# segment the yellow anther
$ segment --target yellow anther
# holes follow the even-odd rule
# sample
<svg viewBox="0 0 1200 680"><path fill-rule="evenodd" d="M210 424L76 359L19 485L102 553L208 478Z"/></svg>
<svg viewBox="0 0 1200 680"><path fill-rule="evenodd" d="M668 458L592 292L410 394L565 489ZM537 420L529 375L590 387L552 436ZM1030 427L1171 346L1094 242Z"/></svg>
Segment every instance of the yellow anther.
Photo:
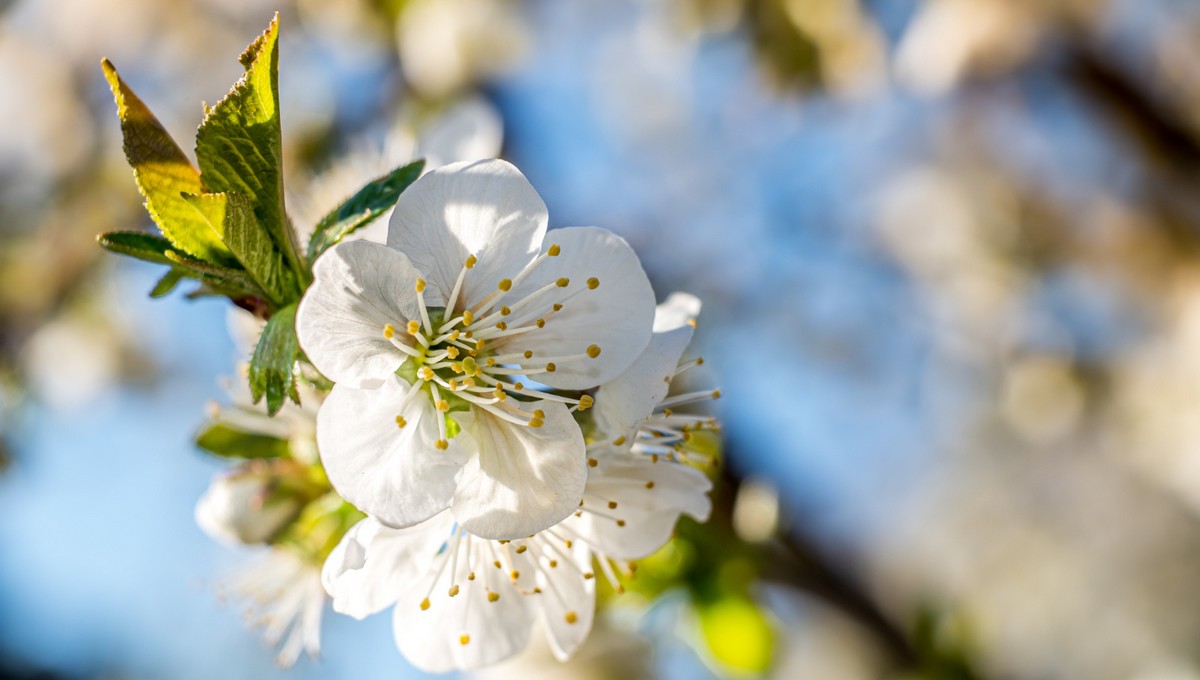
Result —
<svg viewBox="0 0 1200 680"><path fill-rule="evenodd" d="M598 460L593 458L588 458L587 462L589 466L594 468L598 466Z"/></svg>
<svg viewBox="0 0 1200 680"><path fill-rule="evenodd" d="M452 359L456 359L460 354L459 348L454 347L447 347L447 354L448 358Z"/></svg>
<svg viewBox="0 0 1200 680"><path fill-rule="evenodd" d="M575 624L578 619L577 613L574 611L569 611L565 613L564 618L567 624Z"/></svg>
<svg viewBox="0 0 1200 680"><path fill-rule="evenodd" d="M521 545L516 548L516 553L518 554L522 554L527 551L528 547L525 545Z"/></svg>
<svg viewBox="0 0 1200 680"><path fill-rule="evenodd" d="M622 436L613 441L613 445L620 446L624 444L626 440L626 438L623 434Z"/></svg>
<svg viewBox="0 0 1200 680"><path fill-rule="evenodd" d="M564 288L568 286L570 282L569 278L563 277L558 279L555 282L558 287Z"/></svg>
<svg viewBox="0 0 1200 680"><path fill-rule="evenodd" d="M482 338L477 340L475 344L475 349L478 351L483 351L486 347L486 341Z"/></svg>
<svg viewBox="0 0 1200 680"><path fill-rule="evenodd" d="M554 303L553 306L553 311L558 312L556 311L560 311L563 307L564 306L560 303Z"/></svg>
<svg viewBox="0 0 1200 680"><path fill-rule="evenodd" d="M411 335L417 335L420 331L420 324L417 320L413 320L408 322L407 327L407 332Z"/></svg>
<svg viewBox="0 0 1200 680"><path fill-rule="evenodd" d="M540 409L536 409L532 412L534 417L540 419L544 419L545 415L544 411Z"/></svg>
<svg viewBox="0 0 1200 680"><path fill-rule="evenodd" d="M506 316L511 314L511 309L507 306L502 306L500 312L502 316Z"/></svg>
<svg viewBox="0 0 1200 680"><path fill-rule="evenodd" d="M513 386L513 390L520 391L524 389L524 385L520 382L516 382Z"/></svg>
<svg viewBox="0 0 1200 680"><path fill-rule="evenodd" d="M448 341L453 341L457 340L460 334L460 331L456 329L451 332L448 337Z"/></svg>
<svg viewBox="0 0 1200 680"><path fill-rule="evenodd" d="M440 450L447 450L449 445L448 440L444 439L438 439L435 443L435 447Z"/></svg>
<svg viewBox="0 0 1200 680"><path fill-rule="evenodd" d="M395 417L395 421L398 427L402 428L406 426L407 421L402 415L398 415Z"/></svg>
<svg viewBox="0 0 1200 680"><path fill-rule="evenodd" d="M551 373L555 372L557 367L556 367L555 363L551 362L549 362L548 364L547 362L545 369L546 371Z"/></svg>
<svg viewBox="0 0 1200 680"><path fill-rule="evenodd" d="M652 480L646 482L645 487L647 489L653 489L656 483Z"/></svg>
<svg viewBox="0 0 1200 680"><path fill-rule="evenodd" d="M422 294L426 287L426 282L423 278L418 278L415 283L415 291Z"/></svg>
<svg viewBox="0 0 1200 680"><path fill-rule="evenodd" d="M502 402L506 400L507 396L505 392L499 388L498 388L493 391L493 395L497 400Z"/></svg>
<svg viewBox="0 0 1200 680"><path fill-rule="evenodd" d="M594 574L593 572L587 572L583 574L583 579L588 580L593 579L595 575Z"/></svg>
<svg viewBox="0 0 1200 680"><path fill-rule="evenodd" d="M697 357L696 361L696 365L703 365L704 361L704 359L701 355L701 357Z"/></svg>
<svg viewBox="0 0 1200 680"><path fill-rule="evenodd" d="M424 610L428 610L430 606L430 602L428 598L424 598L420 604L420 609L424 611Z"/></svg>
<svg viewBox="0 0 1200 680"><path fill-rule="evenodd" d="M651 454L651 457L652 463L658 463L660 458L659 454L655 453L656 454Z"/></svg>
<svg viewBox="0 0 1200 680"><path fill-rule="evenodd" d="M712 398L714 399L718 399L721 397L721 393L719 389L716 389L712 391Z"/></svg>
<svg viewBox="0 0 1200 680"><path fill-rule="evenodd" d="M501 564L500 560L494 560L493 565L494 563L494 567L498 569L502 568L502 564Z"/></svg>
<svg viewBox="0 0 1200 680"><path fill-rule="evenodd" d="M663 415L666 417L670 417L673 413L672 409L668 408L663 409Z"/></svg>
<svg viewBox="0 0 1200 680"><path fill-rule="evenodd" d="M600 283L599 279L595 277L591 277L586 281L588 289L594 290L598 287Z"/></svg>
<svg viewBox="0 0 1200 680"><path fill-rule="evenodd" d="M561 251L559 244L552 244L548 250L548 256L555 257L559 255Z"/></svg>
<svg viewBox="0 0 1200 680"><path fill-rule="evenodd" d="M624 527L626 524L625 520L621 519L617 519L619 520L616 520L616 525L619 527Z"/></svg>
<svg viewBox="0 0 1200 680"><path fill-rule="evenodd" d="M449 403L445 400L438 400L436 403L436 407L438 411L444 412L448 412L449 408Z"/></svg>
<svg viewBox="0 0 1200 680"><path fill-rule="evenodd" d="M516 570L513 570L510 574L511 581L512 580L518 580L520 577L520 572Z"/></svg>
<svg viewBox="0 0 1200 680"><path fill-rule="evenodd" d="M433 369L428 366L423 366L420 371L420 376L423 380L427 381L431 381L435 376Z"/></svg>
<svg viewBox="0 0 1200 680"><path fill-rule="evenodd" d="M541 318L539 318L535 323L535 325L539 328L543 328L545 325L545 319Z"/></svg>
<svg viewBox="0 0 1200 680"><path fill-rule="evenodd" d="M523 354L524 359L530 359L533 357L534 353L530 350L526 350Z"/></svg>
<svg viewBox="0 0 1200 680"><path fill-rule="evenodd" d="M539 428L543 426L545 422L540 418L535 417L531 418L528 424L530 428Z"/></svg>
<svg viewBox="0 0 1200 680"><path fill-rule="evenodd" d="M395 332L395 327L389 323L384 326L383 330L383 334L385 338L390 339L394 336Z"/></svg>
<svg viewBox="0 0 1200 680"><path fill-rule="evenodd" d="M589 357L594 359L601 355L601 349L597 344L592 344L587 347L586 352Z"/></svg>
<svg viewBox="0 0 1200 680"><path fill-rule="evenodd" d="M451 598L455 596L460 592L459 586L456 584L449 589L448 594Z"/></svg>
<svg viewBox="0 0 1200 680"><path fill-rule="evenodd" d="M535 587L532 592L535 594L541 594L542 592L543 591L539 588L541 587Z"/></svg>
<svg viewBox="0 0 1200 680"><path fill-rule="evenodd" d="M505 292L509 291L511 289L512 283L511 279L506 278L501 280L498 284L498 289Z"/></svg>
<svg viewBox="0 0 1200 680"><path fill-rule="evenodd" d="M502 331L507 330L507 325L505 322L501 321L502 322L498 322L495 326L496 328Z"/></svg>
<svg viewBox="0 0 1200 680"><path fill-rule="evenodd" d="M463 323L468 326L472 324L474 320L474 314L469 310L464 310L463 315Z"/></svg>
<svg viewBox="0 0 1200 680"><path fill-rule="evenodd" d="M468 575L468 580L473 582L476 578L475 572L471 571Z"/></svg>
<svg viewBox="0 0 1200 680"><path fill-rule="evenodd" d="M491 357L490 357L485 360L485 365L489 367L495 366L495 359Z"/></svg>
<svg viewBox="0 0 1200 680"><path fill-rule="evenodd" d="M473 377L468 377L464 379L463 384L464 388L473 388L477 387L477 383Z"/></svg>
<svg viewBox="0 0 1200 680"><path fill-rule="evenodd" d="M464 373L463 365L462 362L455 361L450 363L450 367L452 371L458 374Z"/></svg>
<svg viewBox="0 0 1200 680"><path fill-rule="evenodd" d="M477 259L475 255L471 254L466 258L465 263L465 267L468 269L472 269L475 265L477 263Z"/></svg>
<svg viewBox="0 0 1200 680"><path fill-rule="evenodd" d="M573 547L573 542L569 539L565 539L564 542L565 547L569 549Z"/></svg>
<svg viewBox="0 0 1200 680"><path fill-rule="evenodd" d="M460 645L465 646L469 644L470 640L470 636L465 634L459 637Z"/></svg>
<svg viewBox="0 0 1200 680"><path fill-rule="evenodd" d="M559 565L558 564L557 560L550 559L549 563L549 567L554 568L555 568Z"/></svg>
<svg viewBox="0 0 1200 680"><path fill-rule="evenodd" d="M615 509L618 507L618 503L615 501L609 501L608 504L608 508L611 509Z"/></svg>
<svg viewBox="0 0 1200 680"><path fill-rule="evenodd" d="M488 592L487 597L488 602L495 602L500 599L500 595L495 592Z"/></svg>
<svg viewBox="0 0 1200 680"><path fill-rule="evenodd" d="M688 319L687 324L691 327L696 329L697 323L695 319Z"/></svg>
<svg viewBox="0 0 1200 680"><path fill-rule="evenodd" d="M585 411L590 408L594 405L594 399L589 395L584 394L580 396L579 402L577 408L578 411Z"/></svg>

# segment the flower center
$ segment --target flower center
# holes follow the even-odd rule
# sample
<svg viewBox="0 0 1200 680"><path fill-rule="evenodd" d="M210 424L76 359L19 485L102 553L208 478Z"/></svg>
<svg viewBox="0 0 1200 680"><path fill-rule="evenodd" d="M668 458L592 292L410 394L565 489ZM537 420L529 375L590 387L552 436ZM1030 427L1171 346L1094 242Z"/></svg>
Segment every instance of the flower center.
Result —
<svg viewBox="0 0 1200 680"><path fill-rule="evenodd" d="M545 412L541 409L525 410L508 401L510 396L519 403L541 400L557 401L569 405L571 412L587 410L594 404L591 395L570 396L527 387L520 379L557 372L560 366L597 359L603 351L598 344L582 342L578 353L548 357L534 350L535 343L524 343L524 335L552 324L574 297L599 289L600 280L593 276L578 284L563 276L515 300L511 294L545 259L559 256L561 247L556 243L511 278L502 278L491 293L471 306L459 300L467 276L479 262L475 255L467 256L445 308L427 306L424 295L426 280L418 279L415 284L420 319L408 320L401 329L389 324L383 328L384 336L409 357L396 373L418 388L409 394L426 393L441 414L477 407L514 424L536 428L544 426ZM447 418L439 418L440 437L436 445L441 449L448 448ZM405 421L398 417L397 424L402 428Z"/></svg>

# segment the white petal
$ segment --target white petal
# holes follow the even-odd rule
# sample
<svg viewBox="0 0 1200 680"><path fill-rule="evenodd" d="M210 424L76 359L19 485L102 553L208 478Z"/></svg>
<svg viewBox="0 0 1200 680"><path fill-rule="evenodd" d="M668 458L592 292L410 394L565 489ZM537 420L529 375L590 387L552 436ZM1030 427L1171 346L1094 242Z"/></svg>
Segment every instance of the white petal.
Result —
<svg viewBox="0 0 1200 680"><path fill-rule="evenodd" d="M397 328L397 337L402 337L407 320L418 318L414 285L419 275L404 255L381 245L364 241L340 243L322 255L314 265L314 281L302 300L297 312L297 333L301 347L318 370L335 382L363 386L394 373L407 356L382 335L385 325L391 324Z"/></svg>
<svg viewBox="0 0 1200 680"><path fill-rule="evenodd" d="M659 403L667 396L676 367L692 336L692 327L685 325L669 331L655 333L647 347L633 364L619 376L601 386L595 394L595 416L599 429L606 438L613 439L623 436L632 444L634 429L650 416Z"/></svg>
<svg viewBox="0 0 1200 680"><path fill-rule="evenodd" d="M445 672L456 669L472 669L500 661L524 649L530 639L534 616L529 598L520 594L508 583L507 576L494 568L482 553L492 548L487 541L463 538L455 571L442 563L450 557L443 554L435 560L426 577L420 579L398 600L394 613L394 635L398 649L416 667L427 672ZM469 563L465 558L468 541L473 557ZM499 599L489 600L488 592L498 593ZM466 578L471 571L477 572L474 580ZM421 607L426 596L429 600L427 609ZM455 596L448 595L456 584ZM448 549L455 545L452 539Z"/></svg>
<svg viewBox="0 0 1200 680"><path fill-rule="evenodd" d="M430 559L445 541L453 526L453 516L445 512L415 526L405 529L391 529L370 518L364 519L351 528L327 558L322 573L322 583L332 599L335 611L361 619L394 604L407 587L427 569Z"/></svg>
<svg viewBox="0 0 1200 680"><path fill-rule="evenodd" d="M331 483L341 496L364 512L393 527L406 527L420 522L447 508L454 493L456 476L465 458L454 440L445 452L434 447L439 435L436 418L441 417L424 394L415 395L401 412L405 395L413 388L397 376L392 376L374 389L360 389L341 383L336 384L317 416L317 440L321 458ZM399 414L408 422L400 428L396 419Z"/></svg>
<svg viewBox="0 0 1200 680"><path fill-rule="evenodd" d="M656 308L653 330L656 333L668 331L682 327L694 327L694 323L701 310L702 303L696 296L683 292L672 292L665 301Z"/></svg>
<svg viewBox="0 0 1200 680"><path fill-rule="evenodd" d="M558 523L578 506L586 479L585 447L580 428L562 403L542 401L520 405L529 413L538 407L545 412L544 426L536 428L513 424L481 409L473 409L472 414L458 417L463 430L459 437L468 436L473 442L473 454L463 468L453 503L454 516L464 528L479 537L493 539L522 538Z"/></svg>
<svg viewBox="0 0 1200 680"><path fill-rule="evenodd" d="M541 315L547 319L544 327L514 336L497 346L534 351L534 360L584 354L590 345L596 344L602 352L595 358L583 356L574 360L556 362L557 371L536 375L538 381L553 387L565 389L586 389L611 380L627 368L644 349L650 340L655 303L653 290L636 254L621 237L593 226L557 229L547 235L547 243L560 245L560 255L545 260L504 299L512 305L534 291L561 278L570 279L567 288L556 288L539 298L526 315L531 322ZM596 278L600 285L594 290L586 289L589 278ZM564 305L560 311L551 313L551 305L558 301Z"/></svg>
<svg viewBox="0 0 1200 680"><path fill-rule="evenodd" d="M583 573L591 570L592 555L585 547L576 542L569 560L560 560L554 569L547 566L540 570L538 575L541 592L535 595L540 615L553 653L560 661L564 661L571 656L586 639L593 625L595 606L595 579L585 579Z"/></svg>
<svg viewBox="0 0 1200 680"><path fill-rule="evenodd" d="M514 277L537 253L546 229L548 214L544 203L523 175L512 165L504 161L492 159L447 165L429 172L401 194L392 216L389 228L388 245L405 253L431 284L425 293L427 304L441 307L450 293L468 255L475 255L478 263L467 274L463 289L466 301L471 304L494 290L501 279Z"/></svg>
<svg viewBox="0 0 1200 680"><path fill-rule="evenodd" d="M582 517L569 519L575 529L600 551L616 559L639 559L654 552L668 541L680 515L685 513L700 521L706 520L711 510L711 502L707 495L712 483L703 473L689 466L661 459L656 464L648 457L632 454L613 456L603 468L597 468L588 480L584 507L616 501L616 509L602 508L606 518L584 512ZM616 519L624 520L624 526L617 524ZM648 482L654 482L652 488L645 487Z"/></svg>

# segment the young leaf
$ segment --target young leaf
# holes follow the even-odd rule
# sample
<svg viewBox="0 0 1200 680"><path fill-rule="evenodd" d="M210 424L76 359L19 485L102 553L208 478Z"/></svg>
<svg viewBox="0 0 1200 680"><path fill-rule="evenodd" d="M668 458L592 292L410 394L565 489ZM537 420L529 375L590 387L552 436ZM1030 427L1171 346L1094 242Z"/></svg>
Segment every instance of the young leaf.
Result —
<svg viewBox="0 0 1200 680"><path fill-rule="evenodd" d="M216 235L195 218L195 214L180 197L181 192L201 192L200 175L166 130L146 106L120 77L112 63L105 59L102 66L116 103L124 141L125 154L134 171L135 180L146 201L146 207L152 218L173 247L193 257L219 264L234 264L233 256Z"/></svg>
<svg viewBox="0 0 1200 680"><path fill-rule="evenodd" d="M249 369L249 385L254 403L258 403L266 394L268 413L273 416L278 412L289 395L298 403L297 395L294 384L295 376L293 368L298 347L295 325L296 304L291 304L275 312L268 321L260 337L252 357Z"/></svg>
<svg viewBox="0 0 1200 680"><path fill-rule="evenodd" d="M180 269L173 267L164 274L155 285L149 294L151 298L158 298L163 297L170 293L182 279L186 277L187 273Z"/></svg>
<svg viewBox="0 0 1200 680"><path fill-rule="evenodd" d="M294 289L294 278L284 262L282 254L276 249L270 236L254 214L252 201L247 195L236 193L218 193L214 194L185 194L183 197L214 232L220 235L240 263L275 304L282 304Z"/></svg>
<svg viewBox="0 0 1200 680"><path fill-rule="evenodd" d="M307 249L308 260L312 262L327 249L354 231L372 222L394 205L403 191L420 177L425 164L425 160L418 160L400 167L369 183L331 212L321 219L315 228Z"/></svg>
<svg viewBox="0 0 1200 680"><path fill-rule="evenodd" d="M296 286L286 297L288 301L298 298L310 275L299 257L294 234L284 210L284 195L282 171L282 138L280 124L277 71L278 67L278 13L267 29L239 58L246 72L225 97L209 110L197 132L196 151L205 193L235 192L244 194L251 200L255 214L295 275ZM201 190L190 190L195 195Z"/></svg>
<svg viewBox="0 0 1200 680"><path fill-rule="evenodd" d="M265 458L286 457L290 455L287 441L263 434L247 432L218 421L207 424L197 435L195 442L198 447L217 456L237 458Z"/></svg>
<svg viewBox="0 0 1200 680"><path fill-rule="evenodd" d="M168 258L167 253L174 251L171 242L164 238L143 232L119 232L104 233L97 237L97 241L100 246L107 250L157 264L172 264L172 260Z"/></svg>

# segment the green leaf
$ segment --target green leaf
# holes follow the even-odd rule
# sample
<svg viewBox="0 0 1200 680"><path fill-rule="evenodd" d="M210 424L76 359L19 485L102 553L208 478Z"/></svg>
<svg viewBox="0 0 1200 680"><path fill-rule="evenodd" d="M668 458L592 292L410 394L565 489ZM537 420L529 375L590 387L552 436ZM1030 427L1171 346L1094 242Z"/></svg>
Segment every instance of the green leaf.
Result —
<svg viewBox="0 0 1200 680"><path fill-rule="evenodd" d="M162 276L150 292L150 298L160 298L170 293L183 278L187 277L187 273L180 269L173 267Z"/></svg>
<svg viewBox="0 0 1200 680"><path fill-rule="evenodd" d="M420 177L425 164L425 160L418 160L400 167L368 184L319 221L309 242L307 252L309 262L314 262L319 255L349 234L375 220L394 205L403 191Z"/></svg>
<svg viewBox="0 0 1200 680"><path fill-rule="evenodd" d="M285 296L288 301L298 299L311 274L299 257L295 237L285 212L282 170L282 138L280 124L277 71L278 67L278 13L267 30L257 38L239 59L246 71L225 97L209 110L197 132L196 151L204 190L194 189L188 193L238 193L246 195L252 202L254 213L295 275L296 286Z"/></svg>
<svg viewBox="0 0 1200 680"><path fill-rule="evenodd" d="M290 455L287 441L259 433L246 432L219 421L214 421L205 426L197 435L195 442L198 447L217 456L231 458L269 458L286 457Z"/></svg>
<svg viewBox="0 0 1200 680"><path fill-rule="evenodd" d="M283 259L283 255L276 249L269 234L255 216L251 199L244 194L232 193L185 194L184 198L215 233L219 234L241 264L261 288L275 304L283 304L294 289L295 280Z"/></svg>
<svg viewBox="0 0 1200 680"><path fill-rule="evenodd" d="M289 395L298 403L294 382L295 374L293 369L298 346L295 330L296 304L291 304L275 312L268 321L260 337L252 357L249 369L249 383L253 401L257 404L266 395L268 412L272 416L278 412Z"/></svg>
<svg viewBox="0 0 1200 680"><path fill-rule="evenodd" d="M125 232L119 231L102 234L97 237L97 241L100 246L107 250L157 264L173 264L166 253L174 251L171 242L164 238L143 232Z"/></svg>
<svg viewBox="0 0 1200 680"><path fill-rule="evenodd" d="M230 269L191 258L174 251L169 251L166 256L169 261L187 271L191 277L196 278L218 290L223 294L233 298L249 296L265 298L266 294L250 276L246 271L238 269Z"/></svg>
<svg viewBox="0 0 1200 680"><path fill-rule="evenodd" d="M234 264L233 256L217 236L202 223L196 220L194 212L180 197L183 192L199 193L202 189L200 175L180 148L148 108L120 77L112 63L105 59L101 65L115 99L124 140L124 152L133 169L137 186L145 199L148 212L171 245L188 255L215 263Z"/></svg>

